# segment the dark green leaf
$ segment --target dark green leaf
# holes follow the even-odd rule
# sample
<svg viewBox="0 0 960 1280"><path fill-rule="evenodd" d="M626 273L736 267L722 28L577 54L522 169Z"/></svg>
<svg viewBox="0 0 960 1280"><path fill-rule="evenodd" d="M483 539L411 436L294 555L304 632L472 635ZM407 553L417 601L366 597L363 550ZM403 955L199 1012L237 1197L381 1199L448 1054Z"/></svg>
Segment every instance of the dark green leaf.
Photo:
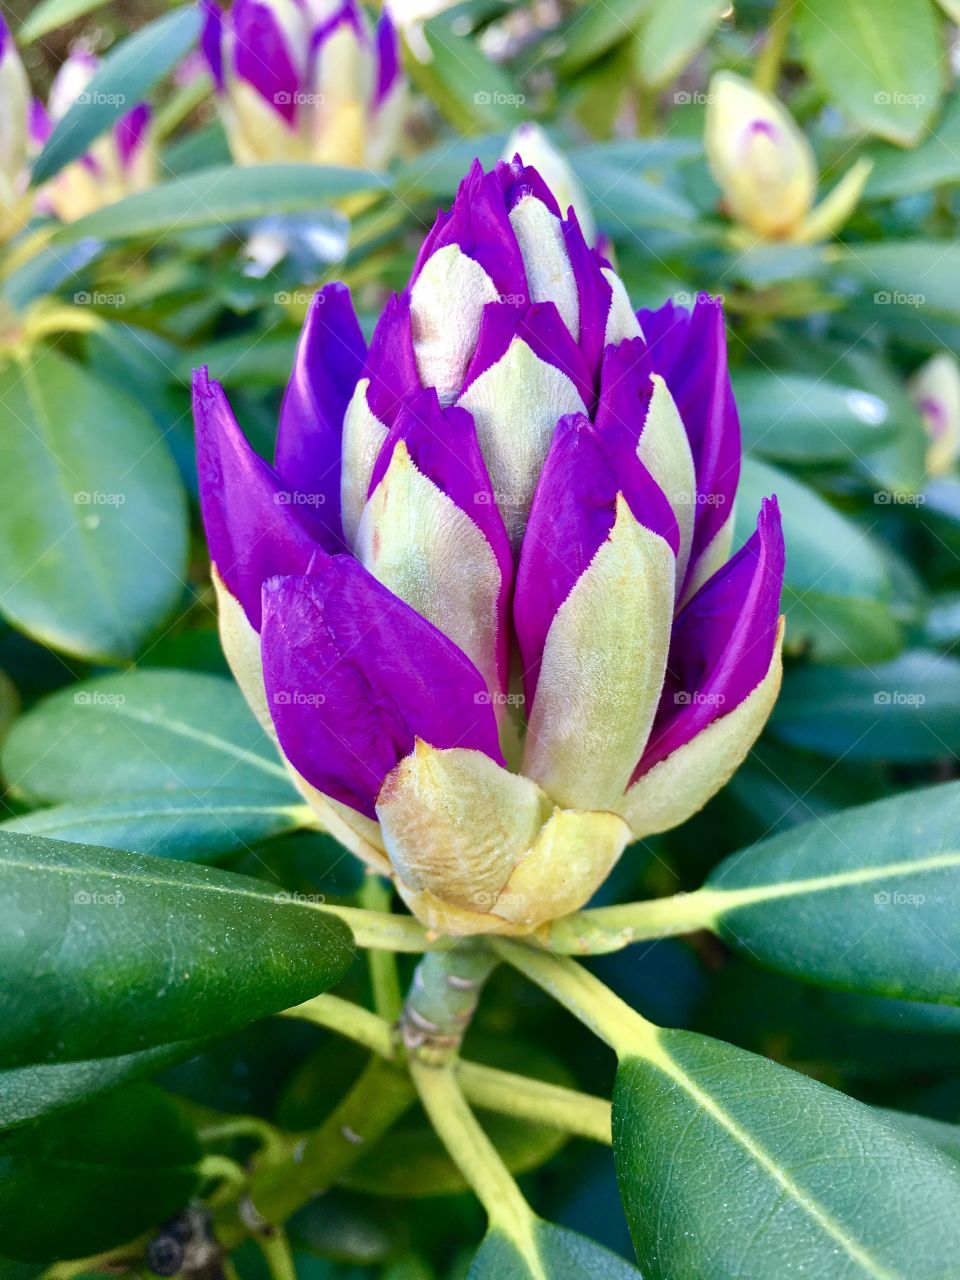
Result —
<svg viewBox="0 0 960 1280"><path fill-rule="evenodd" d="M925 761L960 753L960 660L936 652L915 650L878 667L820 668L808 667L791 673L778 700L771 726L775 735L792 745L851 760Z"/></svg>
<svg viewBox="0 0 960 1280"><path fill-rule="evenodd" d="M705 885L715 928L728 943L775 969L824 985L847 990L947 1004L960 1004L960 916L955 908L960 886L960 850L956 838L960 823L960 783L954 782L896 796L799 825L732 855L715 869Z"/></svg>
<svg viewBox="0 0 960 1280"><path fill-rule="evenodd" d="M201 1152L195 1135L171 1100L154 1086L134 1085L62 1117L20 1130L0 1140L0 1235L5 1253L17 1259L42 1261L81 1257L122 1244L185 1207L200 1181L197 1167Z"/></svg>
<svg viewBox="0 0 960 1280"><path fill-rule="evenodd" d="M884 311L877 311L877 319L896 327L898 309L916 315L918 310L934 313L954 321L960 319L960 243L937 240L888 240L860 245L843 255L843 265L862 282L865 290Z"/></svg>
<svg viewBox="0 0 960 1280"><path fill-rule="evenodd" d="M43 0L34 6L17 32L17 42L22 45L28 44L66 24L103 6L109 0Z"/></svg>
<svg viewBox="0 0 960 1280"><path fill-rule="evenodd" d="M0 998L0 1062L11 1066L97 1057L108 1047L116 1055L226 1031L316 995L339 980L353 955L349 930L304 898L293 898L260 881L204 867L95 847L0 833L0 968L6 979Z"/></svg>
<svg viewBox="0 0 960 1280"><path fill-rule="evenodd" d="M948 104L930 136L913 151L891 146L880 148L873 156L874 166L865 190L865 198L890 199L921 192L926 192L942 184L960 181L960 96L954 96Z"/></svg>
<svg viewBox="0 0 960 1280"><path fill-rule="evenodd" d="M643 83L655 87L661 87L678 75L706 41L728 5L725 0L671 0L671 3L654 5L639 34L637 67Z"/></svg>
<svg viewBox="0 0 960 1280"><path fill-rule="evenodd" d="M0 471L0 577L5 582L1 608L10 622L51 646L85 658L129 658L178 602L184 589L187 530L185 496L173 462L153 420L131 396L105 384L53 350L43 350L22 363L0 365L0 420L4 425L5 465Z"/></svg>
<svg viewBox="0 0 960 1280"><path fill-rule="evenodd" d="M547 53L556 57L558 73L567 75L580 69L601 56L639 26L644 15L651 10L651 0L612 0L603 4L587 4L578 6L572 16L554 33L547 36Z"/></svg>
<svg viewBox="0 0 960 1280"><path fill-rule="evenodd" d="M407 59L415 82L431 96L438 107L459 130L467 134L509 130L527 116L524 107L526 99L505 69L489 58L475 40L454 33L448 20L442 16L424 23L423 34L431 55L430 60Z"/></svg>
<svg viewBox="0 0 960 1280"><path fill-rule="evenodd" d="M944 56L943 43L932 0L849 0L838 6L830 0L805 0L796 13L803 59L830 99L858 126L900 145L914 145L937 110L940 99Z"/></svg>
<svg viewBox="0 0 960 1280"><path fill-rule="evenodd" d="M136 32L109 52L95 75L79 98L56 124L48 141L33 167L32 179L35 186L47 182L67 164L82 155L94 141L149 93L158 80L170 70L195 43L200 25L200 13L193 5L187 5L159 18Z"/></svg>
<svg viewBox="0 0 960 1280"><path fill-rule="evenodd" d="M654 1043L621 1060L614 1097L614 1147L622 1195L642 1272L646 1279L761 1280L792 1276L933 1280L949 1275L960 1249L960 1170L939 1153L880 1120L870 1108L771 1061L693 1033L657 1030Z"/></svg>
<svg viewBox="0 0 960 1280"><path fill-rule="evenodd" d="M491 1230L475 1257L469 1270L467 1280L637 1280L639 1274L635 1268L620 1257L578 1233L539 1220L535 1227L535 1244L539 1269L536 1273L509 1238L497 1229Z"/></svg>
<svg viewBox="0 0 960 1280"><path fill-rule="evenodd" d="M233 681L201 673L172 670L140 670L74 685L49 697L16 722L1 756L5 778L18 792L40 802L86 802L93 798L116 798L143 792L187 793L190 798L215 801L222 789L289 805L296 795L270 741L265 736Z"/></svg>

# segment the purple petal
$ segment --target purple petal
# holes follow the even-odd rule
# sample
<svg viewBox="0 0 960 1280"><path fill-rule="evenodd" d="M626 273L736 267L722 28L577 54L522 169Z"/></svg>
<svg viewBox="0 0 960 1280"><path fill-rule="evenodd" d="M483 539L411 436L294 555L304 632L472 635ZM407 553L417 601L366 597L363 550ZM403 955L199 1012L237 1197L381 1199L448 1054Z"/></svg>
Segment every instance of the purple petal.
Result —
<svg viewBox="0 0 960 1280"><path fill-rule="evenodd" d="M739 420L728 372L724 320L721 304L705 295L699 295L691 313L669 302L657 311L642 311L638 313L656 371L664 377L686 428L694 461L698 497L695 528L687 576L692 573L701 555L732 512L740 472L741 444Z"/></svg>
<svg viewBox="0 0 960 1280"><path fill-rule="evenodd" d="M262 649L267 698L283 752L297 770L317 789L374 819L376 798L386 775L413 750L417 737L439 749L458 747L480 750L502 765L495 715L481 675L460 649L347 555L325 559L314 576L275 579L264 587Z"/></svg>
<svg viewBox="0 0 960 1280"><path fill-rule="evenodd" d="M523 261L506 209L500 179L496 171L485 174L479 161L474 161L469 173L461 182L450 212L441 211L421 247L411 279L411 284L416 280L425 263L438 249L454 244L483 267L500 293L525 298L529 293Z"/></svg>
<svg viewBox="0 0 960 1280"><path fill-rule="evenodd" d="M509 674L508 601L514 575L510 543L478 441L472 414L455 407L441 409L435 388L429 388L419 393L402 407L375 464L369 488L370 495L386 473L398 442L403 440L417 469L430 480L476 524L493 550L500 569L501 587L498 602L498 668L503 688L507 685Z"/></svg>
<svg viewBox="0 0 960 1280"><path fill-rule="evenodd" d="M409 295L406 291L400 295L393 294L386 304L372 336L369 353L363 374L371 380L366 394L370 410L378 420L388 426L392 425L402 399L422 389L414 352L410 316Z"/></svg>
<svg viewBox="0 0 960 1280"><path fill-rule="evenodd" d="M28 127L31 146L37 150L41 149L49 139L53 125L46 107L40 99L35 98L31 100Z"/></svg>
<svg viewBox="0 0 960 1280"><path fill-rule="evenodd" d="M250 84L291 126L294 122L297 108L296 100L300 79L283 30L270 6L257 0L236 0L230 13L235 40L233 55L235 73Z"/></svg>
<svg viewBox="0 0 960 1280"><path fill-rule="evenodd" d="M261 620L261 589L264 581L279 574L305 574L325 553L299 521L296 510L275 471L252 451L238 425L221 386L208 378L206 368L195 371L193 394L200 504L211 560L232 595L239 601L251 625L259 632Z"/></svg>
<svg viewBox="0 0 960 1280"><path fill-rule="evenodd" d="M560 419L537 487L521 549L516 581L514 621L523 664L527 708L531 708L547 634L558 610L609 535L615 523L618 494L622 494L636 520L664 538L676 555L679 545L679 527L668 500L622 436L602 432L583 415L575 414Z"/></svg>
<svg viewBox="0 0 960 1280"><path fill-rule="evenodd" d="M2 13L0 13L0 60L1 62L9 45L12 46L12 42L8 25Z"/></svg>
<svg viewBox="0 0 960 1280"><path fill-rule="evenodd" d="M649 351L642 338L635 338L607 347L603 361L596 421L599 427L608 432L622 434L630 447L636 450L641 436L649 407L653 389L651 378L653 366Z"/></svg>
<svg viewBox="0 0 960 1280"><path fill-rule="evenodd" d="M348 287L336 282L321 289L312 301L299 338L291 376L283 399L276 444L275 467L300 510L301 520L330 552L341 549L343 537L340 506L342 428L345 413L366 359L366 345L355 314Z"/></svg>
<svg viewBox="0 0 960 1280"><path fill-rule="evenodd" d="M114 133L122 168L127 169L134 163L138 151L142 145L152 117L151 107L146 103L140 103L120 119L115 126Z"/></svg>
<svg viewBox="0 0 960 1280"><path fill-rule="evenodd" d="M784 568L784 546L779 509L775 497L762 501L756 532L730 561L707 581L679 614L674 625L663 695L649 741L632 782L686 743L715 720L733 711L757 686L767 673L775 645Z"/></svg>
<svg viewBox="0 0 960 1280"><path fill-rule="evenodd" d="M501 359L515 337L521 338L539 358L559 369L571 379L587 406L593 399L591 375L554 302L536 303L520 309L509 303L492 301L484 306L476 349L467 370L461 394L483 373Z"/></svg>
<svg viewBox="0 0 960 1280"><path fill-rule="evenodd" d="M604 351L606 325L612 299L612 288L601 269L605 262L587 243L571 206L563 225L563 233L567 252L577 284L580 322L579 346L594 379L598 378Z"/></svg>
<svg viewBox="0 0 960 1280"><path fill-rule="evenodd" d="M200 0L202 23L199 42L200 50L207 64L217 92L223 92L225 84L223 66L222 39L223 35L223 14L215 0Z"/></svg>
<svg viewBox="0 0 960 1280"><path fill-rule="evenodd" d="M400 48L398 34L388 12L384 9L376 27L377 75L374 103L375 108L379 108L388 95L400 76Z"/></svg>
<svg viewBox="0 0 960 1280"><path fill-rule="evenodd" d="M556 199L548 185L535 168L524 164L518 153L511 161L498 161L495 172L500 184L507 210L511 210L526 196L531 195L541 200L557 218L563 218Z"/></svg>
<svg viewBox="0 0 960 1280"><path fill-rule="evenodd" d="M345 0L341 7L315 27L311 35L311 52L315 53L341 25L346 24L352 27L359 42L365 42L367 38L367 29L362 13L354 0Z"/></svg>

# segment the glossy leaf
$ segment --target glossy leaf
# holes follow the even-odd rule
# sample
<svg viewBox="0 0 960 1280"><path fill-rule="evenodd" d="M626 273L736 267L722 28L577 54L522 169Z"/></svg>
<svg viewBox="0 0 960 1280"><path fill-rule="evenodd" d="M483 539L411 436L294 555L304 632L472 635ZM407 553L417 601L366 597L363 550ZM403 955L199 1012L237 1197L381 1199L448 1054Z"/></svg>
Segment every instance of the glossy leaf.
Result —
<svg viewBox="0 0 960 1280"><path fill-rule="evenodd" d="M960 245L948 240L891 239L856 246L856 251L843 256L843 267L859 280L876 305L884 307L884 312L875 312L876 318L896 326L898 309L909 315L934 313L956 323L960 317Z"/></svg>
<svg viewBox="0 0 960 1280"><path fill-rule="evenodd" d="M776 493L780 503L787 554L782 606L787 616L785 647L788 652L804 652L816 661L842 663L881 661L896 654L902 643L901 629L892 609L892 586L883 556L868 532L831 506L805 484L766 463L746 457L737 499L735 545L740 545L751 532L762 497Z"/></svg>
<svg viewBox="0 0 960 1280"><path fill-rule="evenodd" d="M0 609L13 624L54 648L89 659L130 657L179 601L184 590L187 530L185 496L173 462L153 420L131 396L105 384L51 348L34 354L22 364L10 361L0 366L0 422L4 428L5 464L0 473Z"/></svg>
<svg viewBox="0 0 960 1280"><path fill-rule="evenodd" d="M932 0L848 0L839 7L830 0L807 0L796 12L801 51L811 73L841 111L862 128L901 145L916 144L939 105L944 50Z"/></svg>
<svg viewBox="0 0 960 1280"><path fill-rule="evenodd" d="M659 88L677 76L703 45L728 7L724 0L676 0L671 3L652 6L649 17L642 27L638 40L637 67L643 83Z"/></svg>
<svg viewBox="0 0 960 1280"><path fill-rule="evenodd" d="M949 1274L960 1248L960 1168L936 1151L879 1119L867 1106L769 1060L687 1031L661 1031L620 1062L614 1096L614 1148L621 1190L640 1266L646 1280L670 1280L693 1275L699 1280L769 1280L797 1276L929 1280Z"/></svg>
<svg viewBox="0 0 960 1280"><path fill-rule="evenodd" d="M640 1273L621 1257L577 1233L539 1220L534 1228L538 1270L534 1271L508 1237L495 1229L488 1234L473 1261L466 1280L636 1280Z"/></svg>
<svg viewBox="0 0 960 1280"><path fill-rule="evenodd" d="M123 1243L182 1209L199 1185L200 1148L196 1136L171 1100L154 1086L136 1085L104 1097L77 1111L0 1138L0 1236L5 1254L19 1260L40 1261L82 1257Z"/></svg>
<svg viewBox="0 0 960 1280"><path fill-rule="evenodd" d="M191 864L5 832L0 837L0 967L6 979L0 998L0 1064L12 1066L101 1056L106 1045L117 1055L226 1031L314 996L339 980L352 959L352 940L346 927L303 897L293 898L258 880Z"/></svg>
<svg viewBox="0 0 960 1280"><path fill-rule="evenodd" d="M927 191L940 185L960 180L960 97L954 96L944 109L931 134L916 149L908 150L893 146L879 147L873 156L874 166L865 190L865 198L890 199Z"/></svg>
<svg viewBox="0 0 960 1280"><path fill-rule="evenodd" d="M108 0L43 0L34 6L17 32L17 42L22 45L27 45L65 24L92 12L106 4Z"/></svg>
<svg viewBox="0 0 960 1280"><path fill-rule="evenodd" d="M753 959L800 978L841 989L947 1004L960 1004L960 917L955 909L960 886L960 783L953 782L896 796L815 819L741 850L720 864L707 880L714 926L721 937Z"/></svg>
<svg viewBox="0 0 960 1280"><path fill-rule="evenodd" d="M155 670L140 670L81 683L51 695L17 721L1 755L4 775L15 791L41 803L86 802L93 798L115 798L148 792L186 793L189 800L215 801L221 791L238 792L286 805L295 802L296 794L274 749L231 680L195 672Z"/></svg>
<svg viewBox="0 0 960 1280"><path fill-rule="evenodd" d="M149 792L83 803L58 805L0 823L0 829L172 858L214 863L229 854L294 830L312 821L309 808L292 800L288 804L238 791L217 788L216 792L198 797L188 792Z"/></svg>
<svg viewBox="0 0 960 1280"><path fill-rule="evenodd" d="M195 43L200 27L200 14L194 6L187 5L161 17L137 31L109 52L84 92L55 125L50 137L33 167L32 180L35 185L47 182L69 162L76 159L118 119L146 97L157 81L169 71Z"/></svg>

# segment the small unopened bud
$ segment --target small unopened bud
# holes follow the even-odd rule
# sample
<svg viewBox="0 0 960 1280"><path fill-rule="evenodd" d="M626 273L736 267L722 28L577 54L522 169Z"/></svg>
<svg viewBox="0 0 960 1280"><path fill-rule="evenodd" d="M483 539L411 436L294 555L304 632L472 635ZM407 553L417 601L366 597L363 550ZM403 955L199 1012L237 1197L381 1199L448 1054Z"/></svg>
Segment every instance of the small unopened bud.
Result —
<svg viewBox="0 0 960 1280"><path fill-rule="evenodd" d="M952 469L960 455L960 368L955 357L945 350L934 355L917 370L910 382L911 396L924 421L929 439L926 461L928 475L935 476L944 474Z"/></svg>

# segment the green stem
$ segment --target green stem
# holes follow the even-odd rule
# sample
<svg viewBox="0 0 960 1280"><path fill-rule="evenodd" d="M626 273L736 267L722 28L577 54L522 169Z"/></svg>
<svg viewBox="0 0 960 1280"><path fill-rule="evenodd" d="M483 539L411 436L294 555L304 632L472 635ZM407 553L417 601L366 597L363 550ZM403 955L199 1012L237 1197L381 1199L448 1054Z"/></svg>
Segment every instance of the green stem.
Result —
<svg viewBox="0 0 960 1280"><path fill-rule="evenodd" d="M272 1280L297 1280L296 1269L286 1233L279 1227L274 1227L271 1231L258 1237L258 1242Z"/></svg>
<svg viewBox="0 0 960 1280"><path fill-rule="evenodd" d="M607 1100L543 1081L458 1058L455 1063L458 1080L467 1098L473 1105L532 1123L544 1124L571 1134L610 1145L610 1105ZM387 1060L398 1063L400 1057L392 1026L376 1015L337 996L325 994L285 1011L285 1016L301 1018L313 1022L359 1043Z"/></svg>
<svg viewBox="0 0 960 1280"><path fill-rule="evenodd" d="M399 1018L403 1005L403 999L394 952L379 948L369 948L367 958L373 995L374 1008L379 1015L392 1023ZM371 872L366 875L361 892L361 904L366 909L389 914L392 902L392 891L388 882Z"/></svg>
<svg viewBox="0 0 960 1280"><path fill-rule="evenodd" d="M778 0L772 15L767 37L755 67L753 81L757 88L774 95L777 88L783 59L796 5L796 0Z"/></svg>
<svg viewBox="0 0 960 1280"><path fill-rule="evenodd" d="M539 932L538 938L552 951L564 954L602 954L618 950L638 941L673 936L715 926L721 904L729 896L720 891L702 888L695 892L580 912L553 921Z"/></svg>
<svg viewBox="0 0 960 1280"><path fill-rule="evenodd" d="M437 1066L412 1058L410 1068L425 1111L451 1157L485 1209L491 1228L499 1229L513 1242L530 1267L532 1275L542 1274L534 1238L536 1219L509 1171L470 1109L460 1089L452 1063Z"/></svg>
<svg viewBox="0 0 960 1280"><path fill-rule="evenodd" d="M411 1054L441 1059L456 1055L473 1015L484 984L497 963L496 957L483 943L463 942L445 951L427 953L418 964L399 1023L404 1045Z"/></svg>
<svg viewBox="0 0 960 1280"><path fill-rule="evenodd" d="M351 929L357 946L363 948L374 948L387 951L419 953L450 948L450 940L431 936L425 928L411 916L373 911L324 902L318 909L334 915L345 921Z"/></svg>
<svg viewBox="0 0 960 1280"><path fill-rule="evenodd" d="M503 959L521 972L564 1006L611 1047L619 1057L630 1054L639 1054L651 1059L659 1058L658 1028L641 1016L593 975L569 958L555 955L526 943L495 939L490 944Z"/></svg>

